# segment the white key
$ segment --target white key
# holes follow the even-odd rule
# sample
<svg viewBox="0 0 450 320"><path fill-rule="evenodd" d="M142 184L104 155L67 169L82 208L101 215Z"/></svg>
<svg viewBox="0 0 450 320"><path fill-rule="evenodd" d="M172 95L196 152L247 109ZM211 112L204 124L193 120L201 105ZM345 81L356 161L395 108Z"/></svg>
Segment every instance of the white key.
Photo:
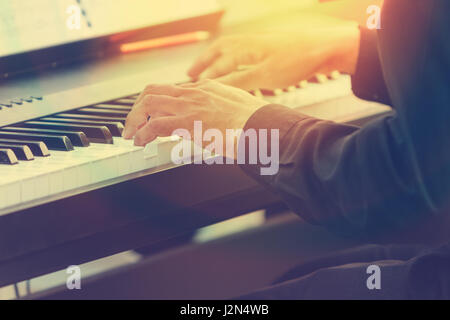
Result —
<svg viewBox="0 0 450 320"><path fill-rule="evenodd" d="M145 148L134 146L133 141L120 138L114 138L114 144L92 144L84 149L76 147L74 151L67 152L61 151L51 151L50 157L37 157L32 161L21 161L16 165L0 166L0 209L53 195L98 183L121 176L155 167L170 162L170 149L181 139L177 137L159 138Z"/></svg>

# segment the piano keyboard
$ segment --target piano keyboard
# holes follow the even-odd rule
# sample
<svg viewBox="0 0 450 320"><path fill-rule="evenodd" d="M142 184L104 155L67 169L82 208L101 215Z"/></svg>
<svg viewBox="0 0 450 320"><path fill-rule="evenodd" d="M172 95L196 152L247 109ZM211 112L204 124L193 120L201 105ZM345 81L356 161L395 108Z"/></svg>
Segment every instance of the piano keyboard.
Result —
<svg viewBox="0 0 450 320"><path fill-rule="evenodd" d="M351 76L341 74L337 71L333 71L330 75L318 74L312 79L309 81L304 80L298 83L297 85L282 89L268 90L255 90L252 94L262 97L271 103L284 105L292 108L304 106L326 101L332 99L334 99L352 94L351 85Z"/></svg>
<svg viewBox="0 0 450 320"><path fill-rule="evenodd" d="M48 116L0 128L0 209L2 209L76 189L166 164L170 163L170 150L178 141L175 137L159 138L145 147L134 146L132 140L124 140L121 136L127 114L134 103L136 96L131 96L126 98Z"/></svg>
<svg viewBox="0 0 450 320"><path fill-rule="evenodd" d="M11 212L7 209L48 197L62 195L120 177L154 168L171 163L170 159L171 149L180 140L175 137L159 138L145 147L134 146L132 140L125 140L121 138L126 117L137 97L137 94L110 101L63 111L0 127L0 215ZM349 76L318 76L316 81L308 82L303 81L294 87L273 91L261 90L253 93L262 96L270 102L282 104L293 107L303 106L349 94L351 90ZM28 103L27 99L14 99L14 101L0 102L3 107L12 111L17 107L17 112ZM29 97L29 101L38 100L45 103L45 97Z"/></svg>

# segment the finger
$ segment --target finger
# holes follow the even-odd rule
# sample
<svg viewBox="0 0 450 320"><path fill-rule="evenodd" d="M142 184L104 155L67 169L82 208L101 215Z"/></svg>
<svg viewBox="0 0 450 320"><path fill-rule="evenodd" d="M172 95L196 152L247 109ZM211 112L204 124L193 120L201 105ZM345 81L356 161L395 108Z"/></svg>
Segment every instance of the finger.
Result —
<svg viewBox="0 0 450 320"><path fill-rule="evenodd" d="M223 84L229 85L243 89L247 91L262 88L271 89L266 86L270 86L270 84L265 74L261 65L259 65L252 68L240 71L236 71L231 73L215 79Z"/></svg>
<svg viewBox="0 0 450 320"><path fill-rule="evenodd" d="M144 108L135 108L137 109L132 109L128 115L127 116L125 123L125 127L123 131L122 136L124 139L130 139L134 136L138 129L145 125L148 121L149 115Z"/></svg>
<svg viewBox="0 0 450 320"><path fill-rule="evenodd" d="M135 105L128 115L126 121L123 136L125 139L129 139L133 137L138 129L147 123L149 117L160 116L166 114L176 114L182 107L189 102L186 100L164 95L158 95L148 94L142 98L141 102Z"/></svg>
<svg viewBox="0 0 450 320"><path fill-rule="evenodd" d="M177 97L182 95L186 95L190 90L187 89L177 85L176 85L151 84L146 86L139 96L134 105L133 108L143 101L146 95L152 94L155 95L164 95L168 96Z"/></svg>
<svg viewBox="0 0 450 320"><path fill-rule="evenodd" d="M217 45L214 45L208 49L207 50L207 51L198 58L197 59L188 71L188 75L193 79L197 79L199 75L215 61L221 54L219 50Z"/></svg>
<svg viewBox="0 0 450 320"><path fill-rule="evenodd" d="M156 111L158 112L153 112L151 115L151 119L154 119L160 117L170 116L174 116L174 114L169 112L163 111Z"/></svg>
<svg viewBox="0 0 450 320"><path fill-rule="evenodd" d="M202 79L214 79L221 76L228 74L235 70L236 70L237 66L235 59L230 57L231 56L223 56L223 54L220 58L216 59L214 63L213 63L200 74L199 78Z"/></svg>
<svg viewBox="0 0 450 320"><path fill-rule="evenodd" d="M221 98L234 100L232 99L239 99L246 95L250 94L244 90L240 90L237 88L233 88L216 80L204 79L191 85L201 90L205 91L210 94L214 94Z"/></svg>
<svg viewBox="0 0 450 320"><path fill-rule="evenodd" d="M193 103L193 101L187 98L167 96L168 95L160 95L148 94L143 98L141 102L136 108L145 108L148 115L153 117L154 115L167 113L172 115L176 115L181 111L186 110L188 105Z"/></svg>
<svg viewBox="0 0 450 320"><path fill-rule="evenodd" d="M134 144L138 146L143 146L152 141L158 137L162 137L171 136L176 129L187 128L188 122L185 117L169 116L150 120L142 127L137 131L134 140Z"/></svg>

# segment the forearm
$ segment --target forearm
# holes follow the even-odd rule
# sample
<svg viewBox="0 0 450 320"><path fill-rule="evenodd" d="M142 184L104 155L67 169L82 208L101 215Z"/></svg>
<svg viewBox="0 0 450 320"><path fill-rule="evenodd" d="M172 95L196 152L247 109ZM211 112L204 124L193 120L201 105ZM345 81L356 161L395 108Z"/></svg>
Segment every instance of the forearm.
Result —
<svg viewBox="0 0 450 320"><path fill-rule="evenodd" d="M360 50L361 34L357 23L353 21L343 21L341 25L336 26L336 35L334 43L335 48L331 49L333 50L330 54L330 59L325 62L331 65L327 68L330 70L337 70L352 75L356 72L357 64Z"/></svg>
<svg viewBox="0 0 450 320"><path fill-rule="evenodd" d="M391 105L390 97L387 89L382 71L378 50L377 30L368 30L363 25L359 27L356 21L339 19L322 15L319 15L320 18L316 28L320 29L323 24L323 34L319 33L315 35L323 39L323 43L317 51L319 53L317 58L311 60L318 60L324 62L318 66L317 72L328 73L332 71L337 70L352 76L352 88L355 95L362 99L379 102L385 104ZM300 70L305 59L301 52L296 53L300 57L299 66Z"/></svg>
<svg viewBox="0 0 450 320"><path fill-rule="evenodd" d="M327 72L338 70L352 76L352 89L355 95L362 99L381 103L391 105L390 97L385 82L378 51L377 30L369 30L363 27L359 27L355 22L347 21L343 21L342 23L338 23L334 32L333 40L326 41L331 44L327 52L328 58L324 58L325 64L321 67Z"/></svg>
<svg viewBox="0 0 450 320"><path fill-rule="evenodd" d="M358 97L365 100L374 101L389 105L391 105L391 101L385 82L378 51L377 31L360 28L360 41L359 52L354 72L352 73L352 89L354 94Z"/></svg>
<svg viewBox="0 0 450 320"><path fill-rule="evenodd" d="M398 145L392 133L398 130L390 118L385 118L362 129L352 126L344 125L309 117L286 107L274 105L264 107L255 113L246 124L246 129L280 129L279 160L279 172L272 176L260 176L261 165L242 165L243 169L251 176L280 195L296 213L309 222L325 226L340 233L357 234L368 236L402 228L408 223L414 223L420 216L426 205L412 165L414 157L401 141Z"/></svg>
<svg viewBox="0 0 450 320"><path fill-rule="evenodd" d="M299 45L292 45L293 50L297 50L295 53L298 58L297 67L300 70L306 69L308 65L316 66L317 70L312 71L316 73L329 73L336 70L344 73L351 74L355 72L359 55L360 45L360 30L357 22L349 20L338 19L337 18L321 15L316 18L318 21L315 23L310 23L310 27L316 29L312 32L306 34L302 29L297 38ZM303 42L312 43L310 52L305 52ZM304 19L311 19L307 17Z"/></svg>
<svg viewBox="0 0 450 320"><path fill-rule="evenodd" d="M367 8L372 5L382 6L384 0L319 0L318 3L310 7L308 10L310 12L330 15L338 18L356 21L361 25L365 25L368 17Z"/></svg>

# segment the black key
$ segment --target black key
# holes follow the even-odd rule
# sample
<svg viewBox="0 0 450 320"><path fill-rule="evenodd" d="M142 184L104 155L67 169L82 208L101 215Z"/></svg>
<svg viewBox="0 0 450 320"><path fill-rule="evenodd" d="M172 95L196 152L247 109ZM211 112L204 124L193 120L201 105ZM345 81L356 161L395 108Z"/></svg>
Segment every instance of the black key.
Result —
<svg viewBox="0 0 450 320"><path fill-rule="evenodd" d="M132 109L132 107L131 106L115 105L103 104L100 104L96 105L90 107L92 108L109 110L113 110L130 112Z"/></svg>
<svg viewBox="0 0 450 320"><path fill-rule="evenodd" d="M72 124L52 123L37 121L30 121L13 126L15 127L26 128L47 129L59 131L67 131L82 132L86 135L90 142L97 143L113 144L113 140L112 135L108 128L104 126L98 126L80 125Z"/></svg>
<svg viewBox="0 0 450 320"><path fill-rule="evenodd" d="M328 81L328 76L324 74L318 74L316 75L310 79L308 81L312 83L316 83L321 84Z"/></svg>
<svg viewBox="0 0 450 320"><path fill-rule="evenodd" d="M108 104L120 105L127 106L133 106L136 100L137 99L127 98L122 98L124 99L119 99L112 101L108 102Z"/></svg>
<svg viewBox="0 0 450 320"><path fill-rule="evenodd" d="M34 156L39 156L43 157L51 155L50 154L47 147L45 143L41 141L28 141L24 140L4 139L0 139L0 144L9 145L19 145L28 146L32 152Z"/></svg>
<svg viewBox="0 0 450 320"><path fill-rule="evenodd" d="M65 113L59 113L61 114L56 114L51 116L54 117L68 119L84 120L105 121L110 121L119 122L123 124L125 123L125 119L117 117L100 116L92 115L73 114Z"/></svg>
<svg viewBox="0 0 450 320"><path fill-rule="evenodd" d="M73 114L81 114L92 115L101 116L116 117L126 119L128 112L126 111L106 110L92 108L86 107L88 108L84 108L71 111L70 111L66 113Z"/></svg>
<svg viewBox="0 0 450 320"><path fill-rule="evenodd" d="M12 150L10 149L0 149L0 164L9 164L7 165L17 164L18 162L18 160L16 156Z"/></svg>
<svg viewBox="0 0 450 320"><path fill-rule="evenodd" d="M273 96L275 95L274 90L268 89L260 89L260 92L265 96Z"/></svg>
<svg viewBox="0 0 450 320"><path fill-rule="evenodd" d="M86 120L76 119L69 119L52 117L48 117L46 118L42 118L38 120L44 122L59 123L63 123L80 125L103 126L107 127L111 133L114 137L121 137L124 127L122 123L121 122L107 121Z"/></svg>
<svg viewBox="0 0 450 320"><path fill-rule="evenodd" d="M33 154L29 147L25 145L9 145L0 143L0 148L3 149L11 149L15 154L17 158L17 159L22 160L28 161L34 159Z"/></svg>
<svg viewBox="0 0 450 320"><path fill-rule="evenodd" d="M0 131L0 139L11 139L24 140L41 141L45 143L50 150L69 151L74 150L73 146L70 139L66 136L59 136L43 134L29 133L22 133L14 132Z"/></svg>
<svg viewBox="0 0 450 320"><path fill-rule="evenodd" d="M9 127L5 127L0 130L10 132L31 133L49 135L61 136L65 136L69 138L73 145L73 146L84 147L89 147L89 140L83 132L75 132L59 130L43 129L27 128Z"/></svg>
<svg viewBox="0 0 450 320"><path fill-rule="evenodd" d="M16 105L21 105L23 104L23 100L19 98L15 98L10 100L11 102L12 103Z"/></svg>
<svg viewBox="0 0 450 320"><path fill-rule="evenodd" d="M0 106L11 108L13 107L13 104L11 102L7 101L0 101Z"/></svg>

